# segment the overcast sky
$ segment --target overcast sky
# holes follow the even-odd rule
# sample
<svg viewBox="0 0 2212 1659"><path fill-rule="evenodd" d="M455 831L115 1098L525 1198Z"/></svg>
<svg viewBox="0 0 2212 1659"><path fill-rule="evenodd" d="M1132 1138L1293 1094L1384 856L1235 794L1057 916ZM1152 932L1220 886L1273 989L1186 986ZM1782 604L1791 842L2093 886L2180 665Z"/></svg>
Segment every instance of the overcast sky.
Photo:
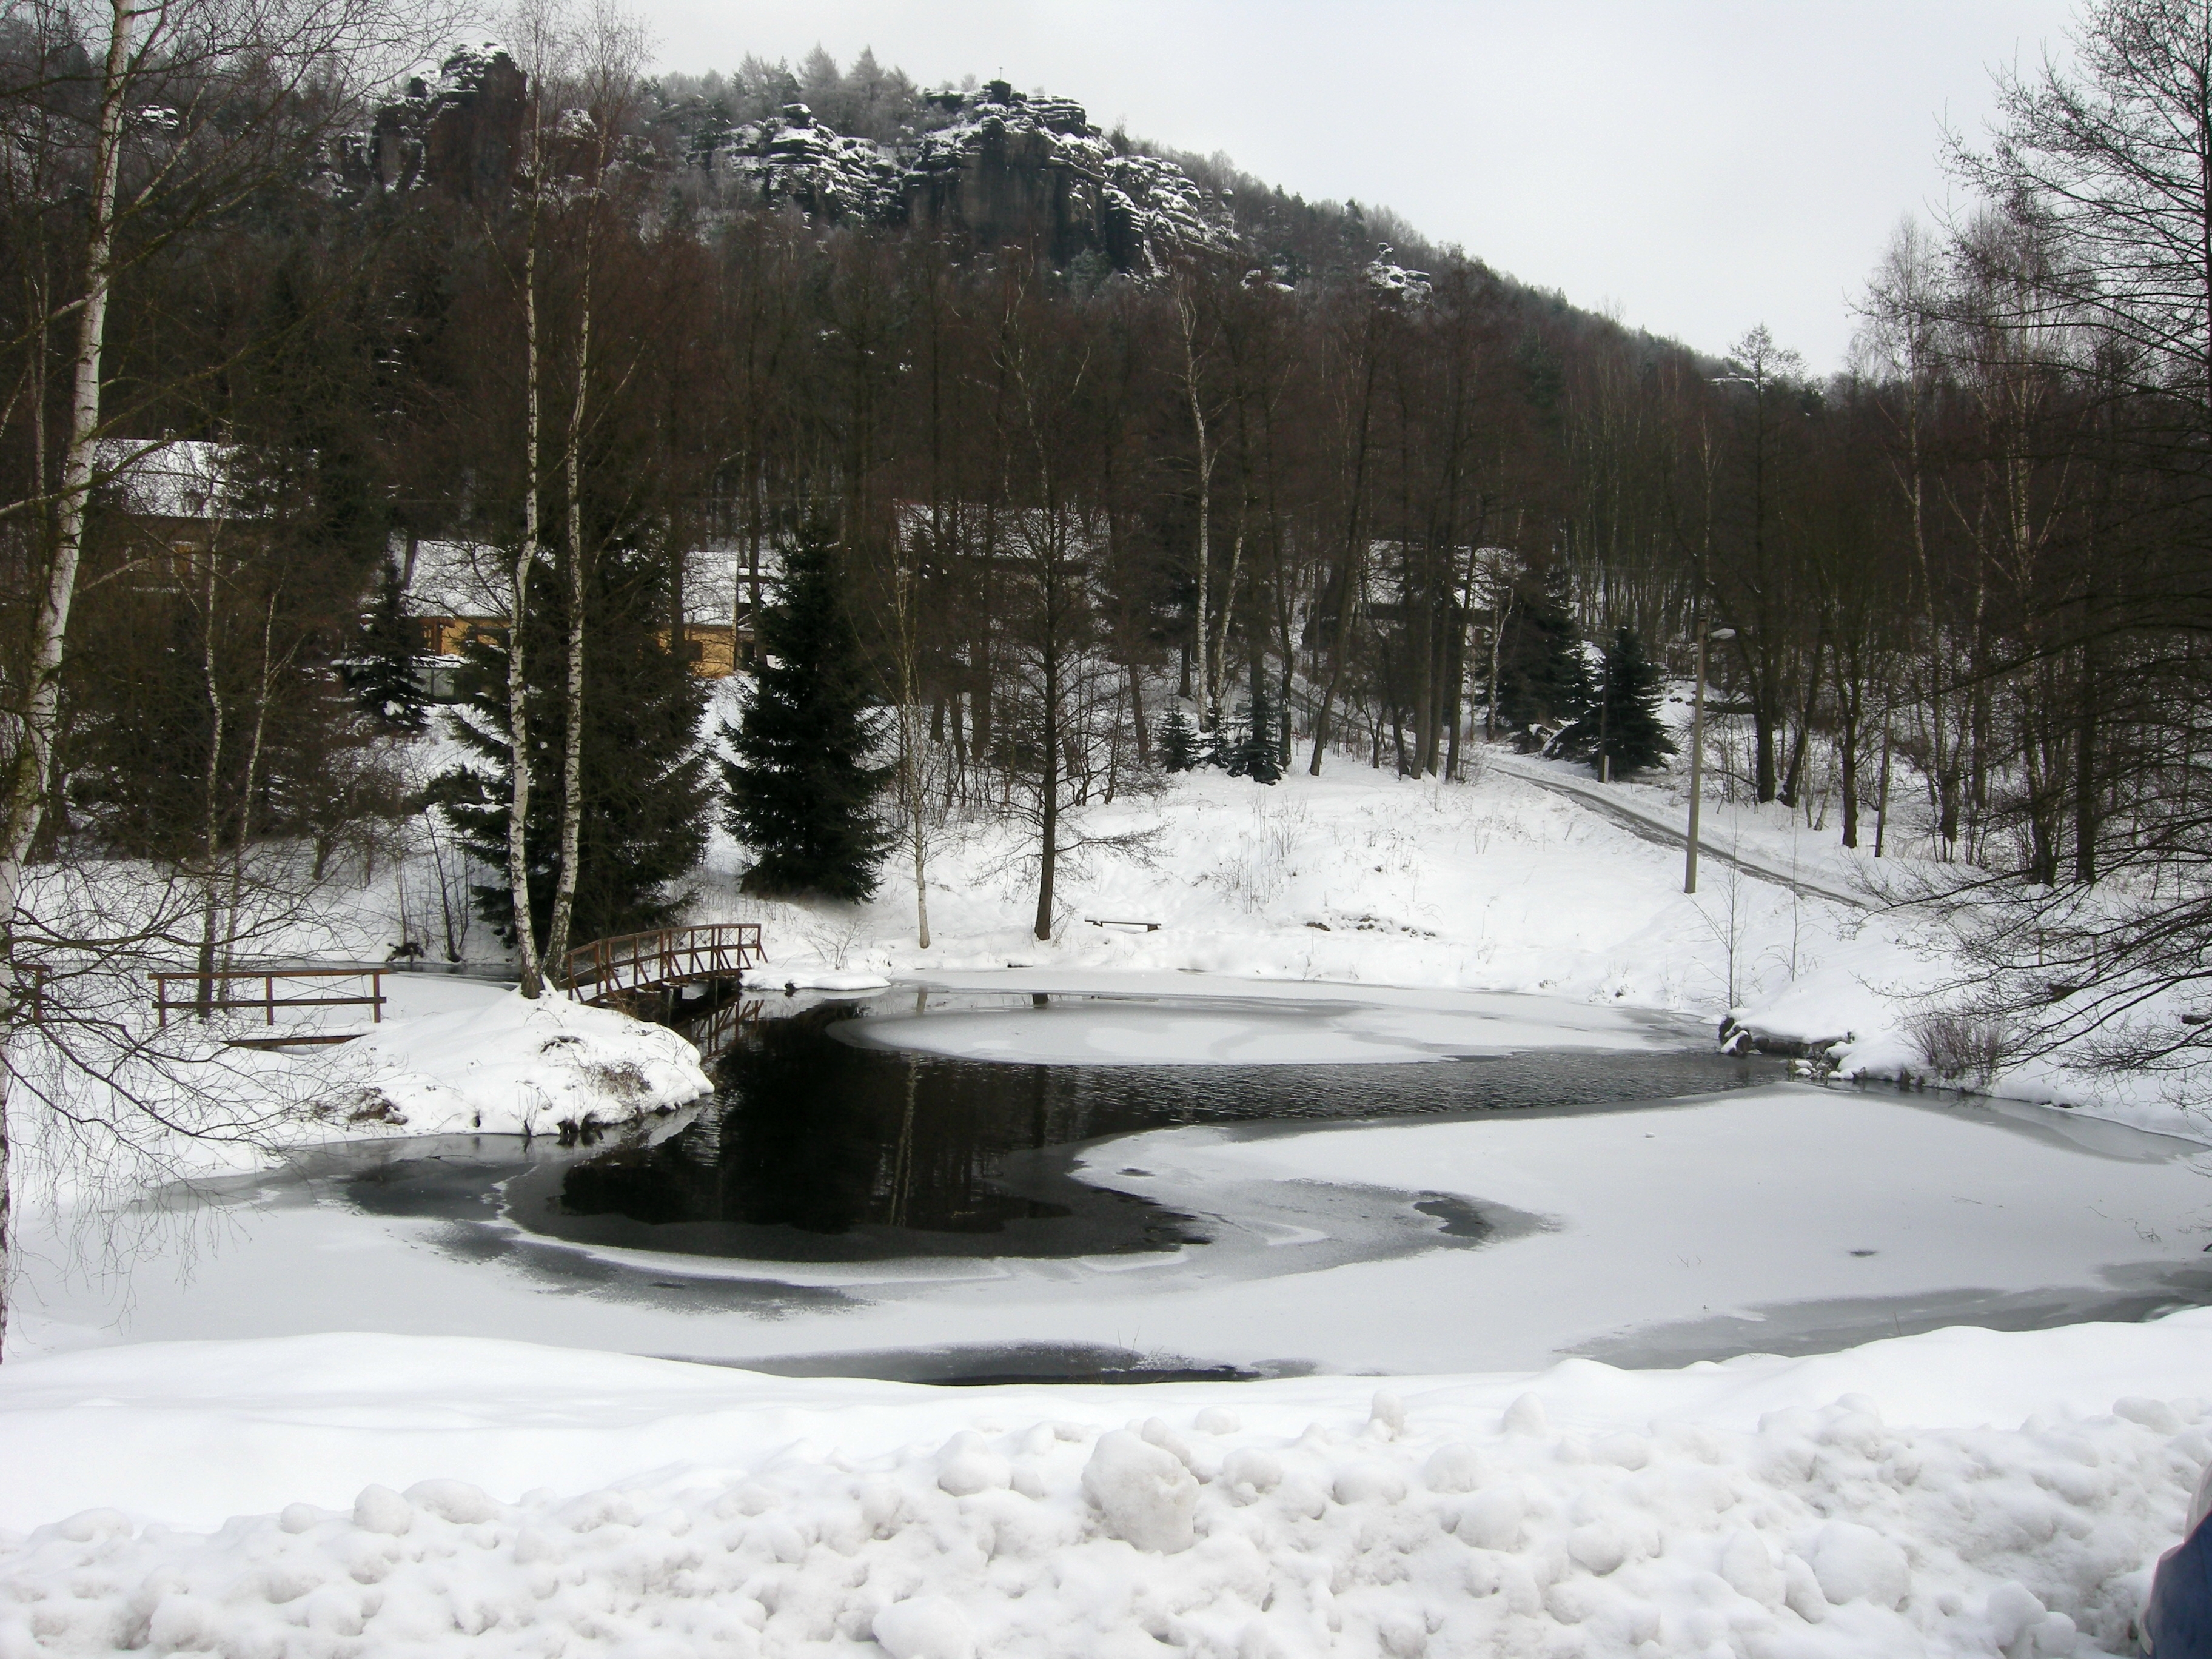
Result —
<svg viewBox="0 0 2212 1659"><path fill-rule="evenodd" d="M1347 5L1306 0L635 0L654 32L661 67L732 70L746 52L796 60L818 42L843 64L867 46L926 85L996 76L1078 100L1099 125L1188 151L1226 153L1244 171L1306 196L1389 205L1427 235L1631 324L1718 351L1761 320L1818 372L1840 365L1853 327L1848 307L1900 214L1940 215L1949 197L1938 155L1944 122L1977 132L1989 107L1991 68L2063 52L2074 6L2065 0L1382 0Z"/></svg>

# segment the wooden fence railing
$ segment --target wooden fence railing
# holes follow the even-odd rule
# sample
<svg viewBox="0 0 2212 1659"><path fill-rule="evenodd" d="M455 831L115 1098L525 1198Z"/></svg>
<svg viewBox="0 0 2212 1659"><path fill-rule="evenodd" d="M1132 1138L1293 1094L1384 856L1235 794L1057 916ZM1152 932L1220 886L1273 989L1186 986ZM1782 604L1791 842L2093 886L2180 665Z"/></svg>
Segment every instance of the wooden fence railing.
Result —
<svg viewBox="0 0 2212 1659"><path fill-rule="evenodd" d="M267 1025L275 1026L279 1011L358 1006L370 1007L373 1022L381 1023L383 970L374 967L160 970L149 975L155 987L155 1006L164 1027L172 1014L201 1014L249 1010L264 1011ZM368 981L367 995L318 996L278 995L279 983L346 979ZM283 1039L289 1042L343 1042L349 1036L314 1033ZM260 994L235 995L231 988L240 983L260 985ZM181 995L172 990L176 985L188 988Z"/></svg>
<svg viewBox="0 0 2212 1659"><path fill-rule="evenodd" d="M726 923L690 927L667 928L599 939L567 953L561 982L572 998L589 1003L618 992L738 977L763 957L762 933L758 923Z"/></svg>

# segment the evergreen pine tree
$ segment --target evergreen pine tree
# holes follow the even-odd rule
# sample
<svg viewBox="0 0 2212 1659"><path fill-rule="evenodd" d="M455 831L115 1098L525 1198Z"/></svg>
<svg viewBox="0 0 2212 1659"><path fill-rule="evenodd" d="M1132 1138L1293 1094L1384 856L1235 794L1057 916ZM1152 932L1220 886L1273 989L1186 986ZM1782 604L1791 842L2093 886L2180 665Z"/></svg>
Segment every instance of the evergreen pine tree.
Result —
<svg viewBox="0 0 2212 1659"><path fill-rule="evenodd" d="M1243 733L1229 750L1226 767L1231 775L1249 778L1270 787L1280 780L1282 770L1273 712L1263 684L1255 684L1247 708Z"/></svg>
<svg viewBox="0 0 2212 1659"><path fill-rule="evenodd" d="M704 851L711 784L697 738L706 689L669 647L675 584L665 561L640 550L610 545L595 558L586 597L592 617L581 758L582 811L571 939L577 944L665 924L673 911L676 883L696 866ZM470 645L455 733L475 760L437 779L433 791L472 855L494 871L505 872L510 746L507 720L507 648L502 636ZM566 660L565 594L544 570L533 581L526 633L531 757L534 779L527 827L530 902L539 929L547 925L557 878ZM477 911L510 939L514 936L512 896L503 879L473 888Z"/></svg>
<svg viewBox="0 0 2212 1659"><path fill-rule="evenodd" d="M765 895L814 894L858 901L872 895L890 837L870 809L890 769L869 763L881 737L878 720L868 713L859 643L838 591L831 548L820 532L809 531L785 556L782 594L761 617L756 693L739 725L723 728L732 757L724 763L726 824L757 859L743 882L744 891Z"/></svg>
<svg viewBox="0 0 2212 1659"><path fill-rule="evenodd" d="M1200 747L1198 736L1179 700L1172 702L1158 733L1158 750L1164 769L1171 773L1189 772L1200 763Z"/></svg>
<svg viewBox="0 0 2212 1659"><path fill-rule="evenodd" d="M1592 690L1583 646L1574 624L1565 571L1557 568L1540 575L1527 572L1516 585L1520 590L1500 643L1498 682L1492 691L1500 726L1522 734L1548 723L1576 721L1589 708Z"/></svg>
<svg viewBox="0 0 2212 1659"><path fill-rule="evenodd" d="M1559 737L1558 751L1569 757L1587 760L1597 769L1616 778L1650 769L1676 751L1659 713L1664 683L1659 666L1646 656L1636 630L1625 626L1619 628L1604 652L1601 684L1588 711Z"/></svg>
<svg viewBox="0 0 2212 1659"><path fill-rule="evenodd" d="M391 730L419 732L427 727L426 700L416 679L416 660L421 641L418 623L408 612L404 586L397 562L386 558L370 606L362 617L354 650L344 668L344 680L363 709Z"/></svg>

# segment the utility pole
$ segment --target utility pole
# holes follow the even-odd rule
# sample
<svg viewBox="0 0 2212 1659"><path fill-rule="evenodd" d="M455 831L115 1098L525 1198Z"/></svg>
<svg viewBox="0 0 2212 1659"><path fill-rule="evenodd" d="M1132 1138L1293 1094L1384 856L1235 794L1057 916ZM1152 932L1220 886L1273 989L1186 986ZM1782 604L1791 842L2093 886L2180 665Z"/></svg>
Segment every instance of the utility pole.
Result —
<svg viewBox="0 0 2212 1659"><path fill-rule="evenodd" d="M1696 677L1694 690L1685 883L1683 891L1692 896L1697 892L1702 778L1703 722L1709 641L1723 641L1735 638L1735 629L1719 629L1706 632L1701 626L1698 633Z"/></svg>

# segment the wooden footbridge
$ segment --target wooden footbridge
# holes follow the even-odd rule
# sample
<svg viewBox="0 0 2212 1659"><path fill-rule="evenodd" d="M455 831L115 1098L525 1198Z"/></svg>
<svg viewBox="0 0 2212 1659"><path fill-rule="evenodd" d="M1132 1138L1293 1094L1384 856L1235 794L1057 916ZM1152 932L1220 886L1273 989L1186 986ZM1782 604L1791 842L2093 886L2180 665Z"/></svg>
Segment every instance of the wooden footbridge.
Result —
<svg viewBox="0 0 2212 1659"><path fill-rule="evenodd" d="M764 955L760 926L749 922L665 928L602 939L568 952L550 987L577 1001L672 1019L684 1012L684 988L700 985L714 988L709 1000L736 984ZM360 1031L276 1030L278 1012L367 1007L373 1024L383 1018L385 967L309 967L168 969L153 973L154 1006L163 1026L178 1015L261 1014L269 1033L232 1036L231 1046L276 1048L350 1042ZM349 979L366 983L366 995L297 994L293 988L323 993L335 981ZM233 988L242 981L249 987L243 994Z"/></svg>
<svg viewBox="0 0 2212 1659"><path fill-rule="evenodd" d="M665 928L600 939L567 953L558 983L572 999L593 1005L636 1001L656 995L676 1000L684 986L738 981L763 956L761 928L758 923L744 922Z"/></svg>

